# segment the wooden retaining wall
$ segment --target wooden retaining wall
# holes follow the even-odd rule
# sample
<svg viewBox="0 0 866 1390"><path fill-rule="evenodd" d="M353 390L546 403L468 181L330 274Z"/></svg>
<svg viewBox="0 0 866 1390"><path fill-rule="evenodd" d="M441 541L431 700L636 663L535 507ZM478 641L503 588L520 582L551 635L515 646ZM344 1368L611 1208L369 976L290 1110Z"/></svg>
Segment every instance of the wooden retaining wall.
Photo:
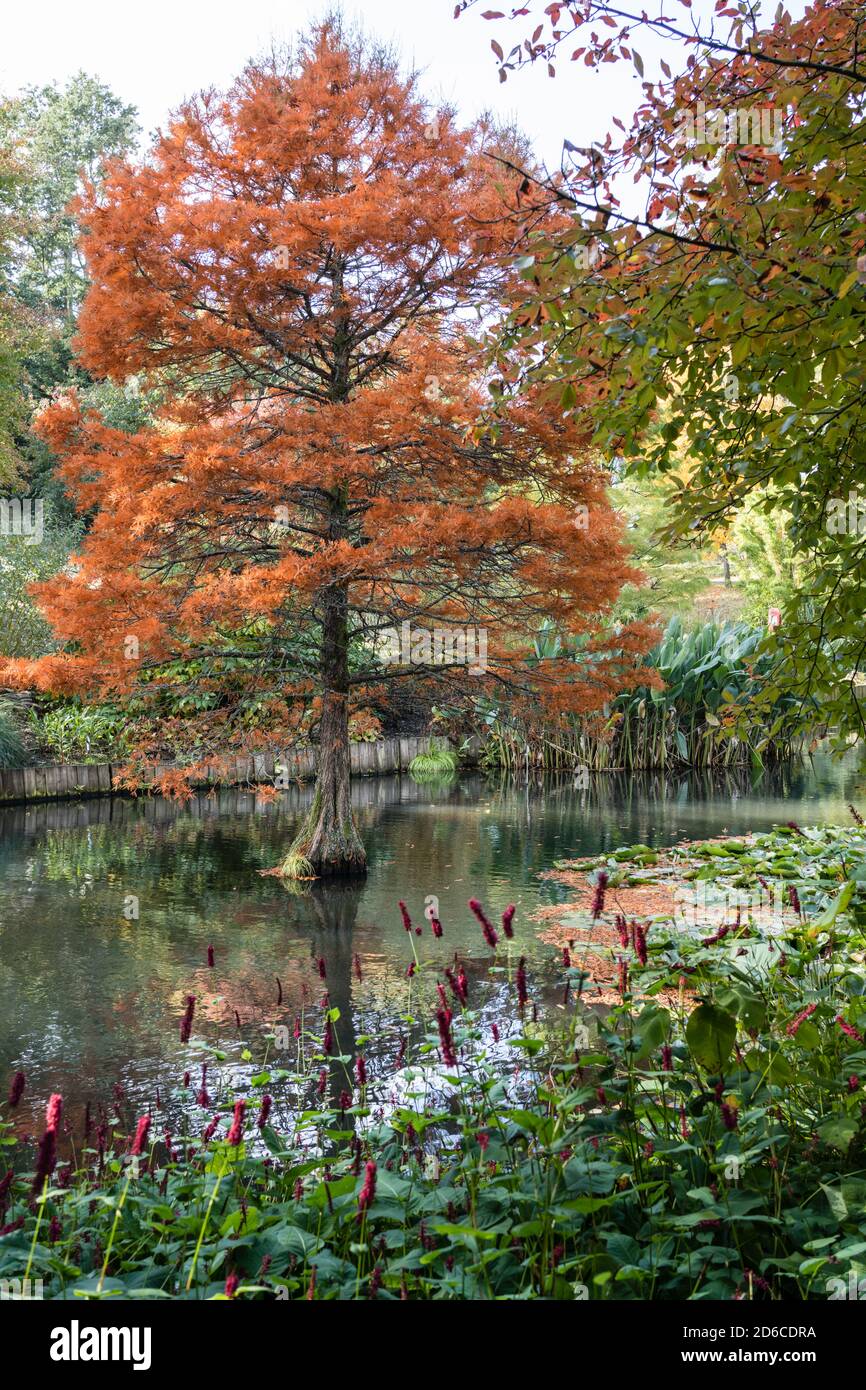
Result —
<svg viewBox="0 0 866 1390"><path fill-rule="evenodd" d="M111 793L113 773L121 764L82 764L0 771L0 805L107 795ZM316 776L318 749L308 748L284 754L274 751L237 758L227 772L218 773L217 768L208 768L205 776L197 785L208 787L216 785L233 786L275 782L277 764L286 769L286 779L291 783L312 780ZM351 743L350 748L352 776L371 776L405 771L415 756L432 748L451 747L447 738L426 735L382 740L371 743ZM158 777L171 769L169 764L154 764L140 788L146 791Z"/></svg>

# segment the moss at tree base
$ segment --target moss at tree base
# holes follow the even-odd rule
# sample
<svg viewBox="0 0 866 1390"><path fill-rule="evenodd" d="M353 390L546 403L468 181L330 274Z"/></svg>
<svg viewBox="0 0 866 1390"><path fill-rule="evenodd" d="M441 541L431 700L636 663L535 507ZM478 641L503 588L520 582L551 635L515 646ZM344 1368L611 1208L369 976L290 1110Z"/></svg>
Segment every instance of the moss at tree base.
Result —
<svg viewBox="0 0 866 1390"><path fill-rule="evenodd" d="M367 855L350 811L339 823L329 812L318 785L313 800L299 831L292 843L280 869L281 874L286 878L301 879L311 877L350 877L367 875Z"/></svg>

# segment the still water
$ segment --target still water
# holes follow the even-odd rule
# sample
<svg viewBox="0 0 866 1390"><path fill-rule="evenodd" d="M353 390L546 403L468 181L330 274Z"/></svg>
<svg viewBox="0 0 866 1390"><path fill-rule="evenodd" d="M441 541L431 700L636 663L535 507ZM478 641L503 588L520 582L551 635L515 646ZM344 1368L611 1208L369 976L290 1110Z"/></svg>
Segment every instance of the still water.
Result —
<svg viewBox="0 0 866 1390"><path fill-rule="evenodd" d="M512 959L527 954L541 992L552 952L538 943L530 913L567 896L566 889L537 877L556 860L638 841L660 846L682 839L765 828L792 819L804 824L849 822L848 801L866 806L866 777L853 754L839 764L821 756L785 772L713 782L693 778L601 777L584 793L566 779L523 784L469 776L446 785L420 786L407 777L360 780L353 789L357 818L369 854L369 876L354 886L286 885L259 872L279 863L311 792L299 787L272 802L232 789L181 806L161 800L108 800L0 810L0 1087L19 1068L27 1073L27 1090L15 1123L20 1132L40 1129L43 1099L59 1090L76 1125L87 1103L117 1107L116 1085L130 1114L158 1101L175 1126L193 1101L179 1082L201 1059L200 1041L224 1049L232 1080L259 1065L267 1033L302 1012L314 1020L323 987L315 962L324 957L331 1003L342 1011L337 1033L343 1052L353 1052L359 1035L374 1067L419 1001L419 983L406 978L413 951L396 905L402 897L425 934L414 941L420 957L448 964L457 952L470 977L473 1002L494 1001L505 975L490 972L491 957L466 901L477 895L496 918L510 901L517 903ZM434 942L422 917L426 895L437 894L445 939ZM197 997L192 1049L179 1042L179 1022L188 993ZM211 1062L211 1090L220 1091L220 1063ZM214 947L215 966L208 969L207 946Z"/></svg>

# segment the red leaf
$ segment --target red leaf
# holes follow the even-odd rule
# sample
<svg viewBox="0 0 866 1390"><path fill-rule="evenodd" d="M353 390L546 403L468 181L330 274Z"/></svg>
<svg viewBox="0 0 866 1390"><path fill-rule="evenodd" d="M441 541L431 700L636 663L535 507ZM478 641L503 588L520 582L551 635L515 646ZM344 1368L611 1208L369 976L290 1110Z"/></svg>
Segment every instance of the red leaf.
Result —
<svg viewBox="0 0 866 1390"><path fill-rule="evenodd" d="M482 13L482 18L489 20L504 18L504 13L496 11L487 11Z"/></svg>

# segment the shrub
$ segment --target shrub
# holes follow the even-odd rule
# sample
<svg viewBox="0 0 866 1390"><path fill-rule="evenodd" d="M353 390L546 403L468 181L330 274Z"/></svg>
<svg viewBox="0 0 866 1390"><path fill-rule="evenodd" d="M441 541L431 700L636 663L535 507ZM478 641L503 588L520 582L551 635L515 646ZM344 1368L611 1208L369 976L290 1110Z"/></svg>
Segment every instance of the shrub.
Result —
<svg viewBox="0 0 866 1390"><path fill-rule="evenodd" d="M60 762L86 762L122 754L126 748L125 730L126 722L123 716L107 706L63 705L41 715L31 710L31 726L34 734L44 748Z"/></svg>

